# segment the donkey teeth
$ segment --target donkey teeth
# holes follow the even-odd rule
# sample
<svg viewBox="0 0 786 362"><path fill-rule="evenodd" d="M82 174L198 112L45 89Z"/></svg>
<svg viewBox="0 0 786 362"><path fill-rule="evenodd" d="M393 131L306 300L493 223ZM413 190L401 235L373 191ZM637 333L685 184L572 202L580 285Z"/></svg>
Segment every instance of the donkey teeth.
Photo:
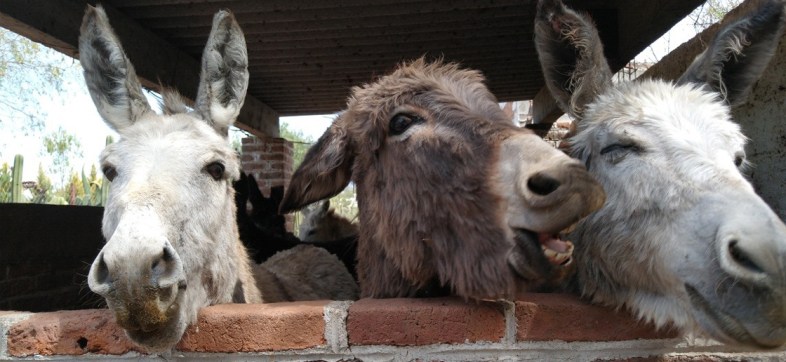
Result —
<svg viewBox="0 0 786 362"><path fill-rule="evenodd" d="M547 248L545 245L540 245L543 251L545 256L549 262L556 266L568 266L572 261L572 255L574 248L573 243L569 241L565 241L567 248L565 252L558 252L552 249Z"/></svg>

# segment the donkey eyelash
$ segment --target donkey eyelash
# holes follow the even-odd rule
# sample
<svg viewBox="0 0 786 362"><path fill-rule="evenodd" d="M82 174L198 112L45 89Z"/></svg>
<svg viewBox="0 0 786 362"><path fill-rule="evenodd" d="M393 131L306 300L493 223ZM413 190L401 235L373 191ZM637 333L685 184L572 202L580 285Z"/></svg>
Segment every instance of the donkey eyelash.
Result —
<svg viewBox="0 0 786 362"><path fill-rule="evenodd" d="M601 156L602 155L612 152L625 150L629 150L635 152L640 152L641 148L637 145L632 143L628 144L620 143L616 143L605 147L600 151Z"/></svg>

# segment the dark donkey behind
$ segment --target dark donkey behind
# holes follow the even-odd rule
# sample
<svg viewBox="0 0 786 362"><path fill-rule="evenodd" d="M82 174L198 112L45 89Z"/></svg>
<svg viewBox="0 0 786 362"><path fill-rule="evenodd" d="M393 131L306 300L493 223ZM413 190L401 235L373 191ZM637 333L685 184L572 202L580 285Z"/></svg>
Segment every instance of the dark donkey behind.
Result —
<svg viewBox="0 0 786 362"><path fill-rule="evenodd" d="M487 90L480 72L461 69L456 64L428 63L421 59L407 64L374 83L353 89L347 108L308 152L302 164L294 173L281 205L281 212L288 212L339 193L351 180L356 183L359 208L358 273L362 297L403 297L419 295L433 286L449 289L449 293L468 298L509 297L538 286L562 268L559 264L570 258L570 244L557 238L557 234L602 205L605 193L580 163L553 148L531 132L514 126L501 110L495 97Z"/></svg>

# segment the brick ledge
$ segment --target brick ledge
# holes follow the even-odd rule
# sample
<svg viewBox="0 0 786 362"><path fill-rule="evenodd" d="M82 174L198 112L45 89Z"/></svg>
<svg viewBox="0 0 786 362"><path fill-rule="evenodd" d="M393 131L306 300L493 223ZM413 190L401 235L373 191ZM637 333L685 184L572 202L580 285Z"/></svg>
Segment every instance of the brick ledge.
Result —
<svg viewBox="0 0 786 362"><path fill-rule="evenodd" d="M465 302L455 298L362 300L354 302L319 301L249 305L240 304L212 306L202 310L197 325L190 328L171 356L220 358L231 353L241 358L332 360L355 358L366 360L390 359L395 360L472 360L553 358L614 360L658 356L657 360L722 360L731 351L727 347L709 344L703 346L687 345L672 331L656 331L650 326L635 321L630 315L587 304L572 296L555 294L529 294L514 302L501 301ZM108 310L80 310L30 314L0 312L0 358L54 356L111 357L138 357L143 352L130 343ZM732 358L786 357L786 351L773 351L761 356L750 351Z"/></svg>

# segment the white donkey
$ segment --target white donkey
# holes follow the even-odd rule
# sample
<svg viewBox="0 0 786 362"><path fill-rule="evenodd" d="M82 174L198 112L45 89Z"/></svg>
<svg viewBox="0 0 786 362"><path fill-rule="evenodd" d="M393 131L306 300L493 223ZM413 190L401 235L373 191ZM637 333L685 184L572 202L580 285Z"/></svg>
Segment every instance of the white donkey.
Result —
<svg viewBox="0 0 786 362"><path fill-rule="evenodd" d="M79 42L80 56L88 89L102 118L121 135L120 141L108 146L100 156L103 174L112 181L111 193L104 212L102 231L107 242L92 264L88 277L89 289L105 298L118 323L133 341L152 351L166 351L179 341L187 326L195 322L199 308L218 303L255 303L265 301L320 299L352 299L357 297L358 289L350 274L336 257L319 248L299 246L276 255L260 266L254 268L238 236L232 181L239 178L240 161L227 140L228 128L238 116L245 97L248 82L247 53L243 33L232 15L224 10L216 14L203 56L201 77L195 108L190 113L182 99L174 92L164 93L164 115L158 115L149 107L133 67L126 56L101 7L88 7L82 26Z"/></svg>
<svg viewBox="0 0 786 362"><path fill-rule="evenodd" d="M607 194L606 205L579 224L574 234L579 289L595 302L631 308L642 318L662 326L671 324L686 332L701 329L720 341L767 347L778 346L786 342L786 226L755 192L739 170L745 163L745 138L731 118L729 106L742 102L767 65L782 34L784 21L784 2L764 1L756 12L724 28L675 84L652 79L614 85L598 34L590 20L566 8L559 0L540 0L535 28L537 49L548 87L564 111L578 119L578 134L571 140L574 155L583 161L602 184Z"/></svg>

